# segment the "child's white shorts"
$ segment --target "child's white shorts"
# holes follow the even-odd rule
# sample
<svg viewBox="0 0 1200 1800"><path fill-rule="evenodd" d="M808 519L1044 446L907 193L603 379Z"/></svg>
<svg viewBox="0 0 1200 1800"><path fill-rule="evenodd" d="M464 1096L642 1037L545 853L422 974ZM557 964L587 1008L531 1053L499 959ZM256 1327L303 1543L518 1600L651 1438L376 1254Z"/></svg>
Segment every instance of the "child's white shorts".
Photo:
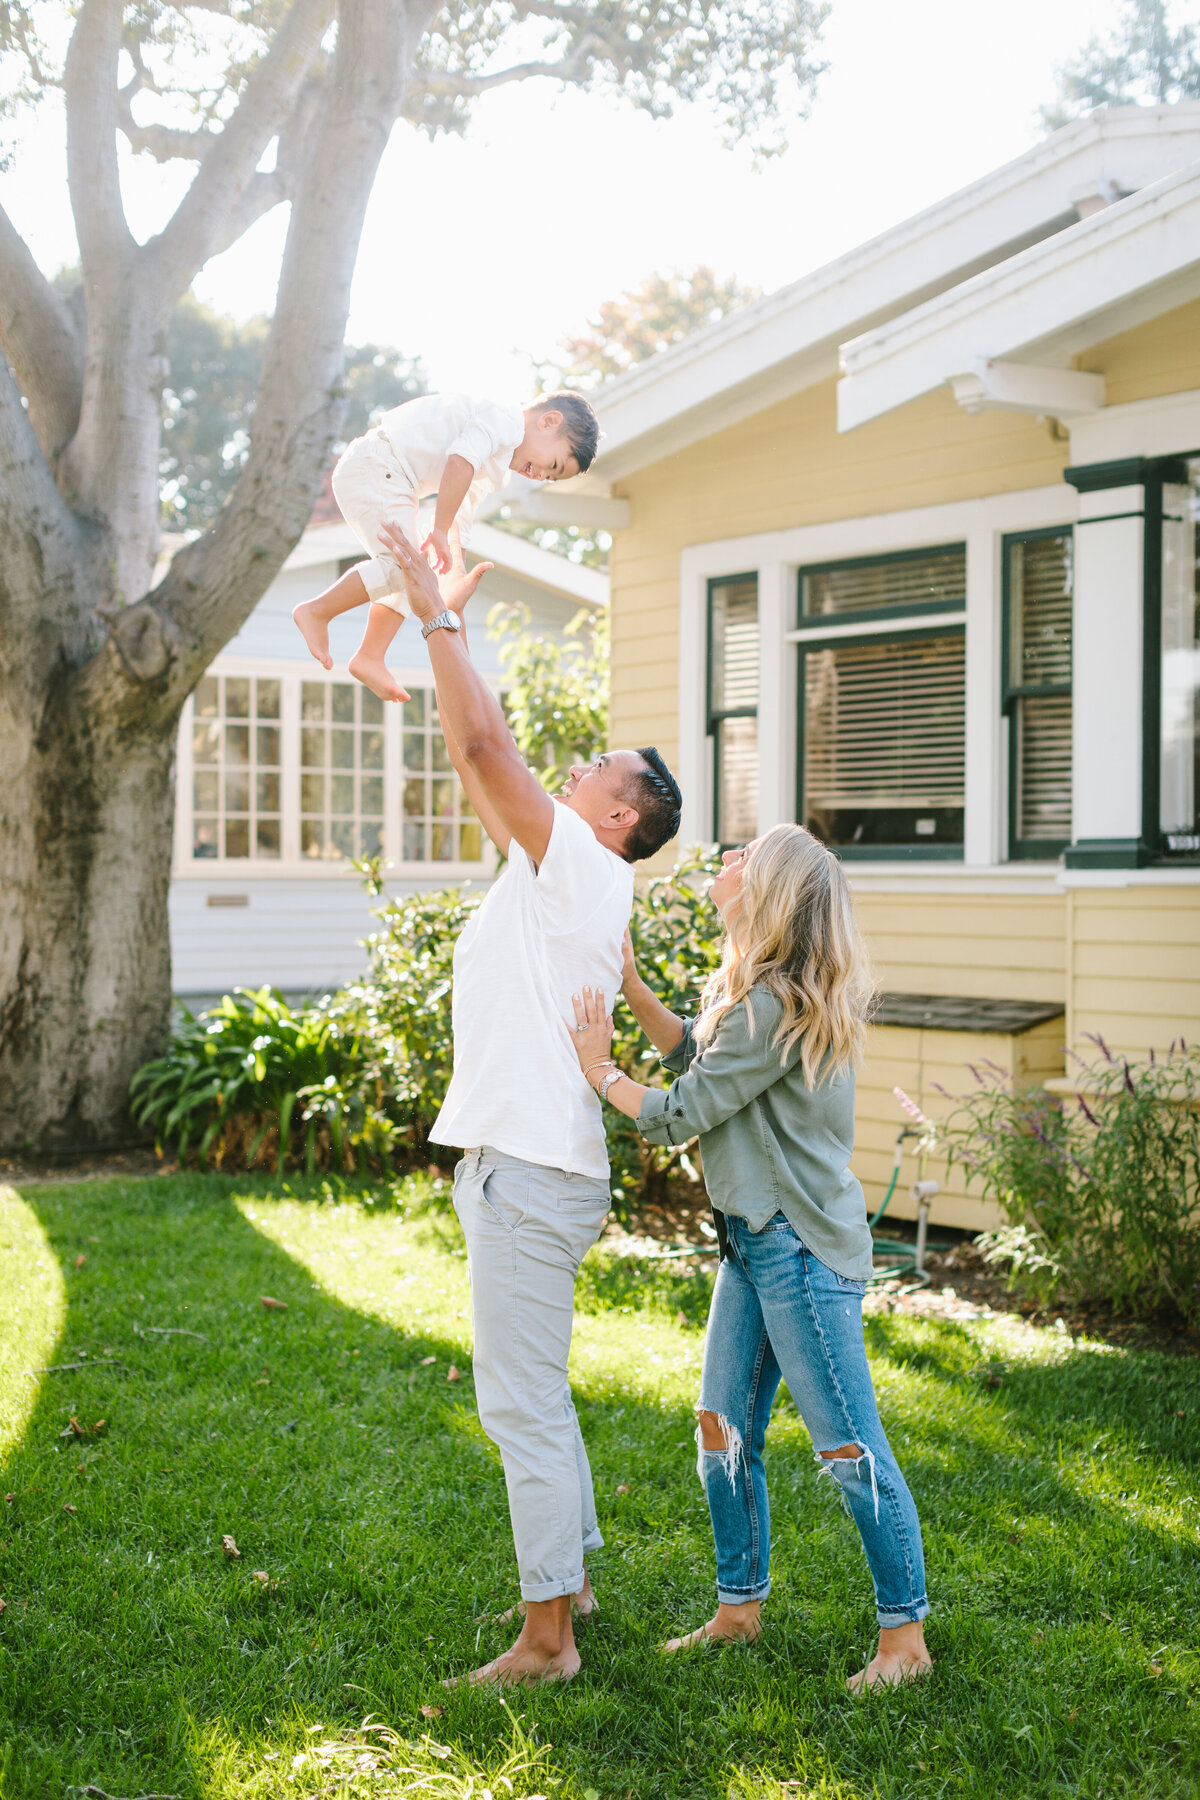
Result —
<svg viewBox="0 0 1200 1800"><path fill-rule="evenodd" d="M403 573L398 562L377 536L384 521L397 525L418 551L421 541L418 518L419 498L417 484L384 431L376 428L353 441L336 464L332 478L332 492L345 520L367 552L368 561L354 565L372 601L379 601L403 617L409 614Z"/></svg>

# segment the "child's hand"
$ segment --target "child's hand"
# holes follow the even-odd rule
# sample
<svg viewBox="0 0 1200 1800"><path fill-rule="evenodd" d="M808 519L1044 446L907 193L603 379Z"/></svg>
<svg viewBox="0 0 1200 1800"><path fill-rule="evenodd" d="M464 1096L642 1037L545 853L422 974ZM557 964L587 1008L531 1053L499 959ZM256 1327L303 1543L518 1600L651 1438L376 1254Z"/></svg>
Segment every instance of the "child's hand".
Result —
<svg viewBox="0 0 1200 1800"><path fill-rule="evenodd" d="M421 547L434 571L440 575L450 572L453 560L447 532L434 527L424 541Z"/></svg>

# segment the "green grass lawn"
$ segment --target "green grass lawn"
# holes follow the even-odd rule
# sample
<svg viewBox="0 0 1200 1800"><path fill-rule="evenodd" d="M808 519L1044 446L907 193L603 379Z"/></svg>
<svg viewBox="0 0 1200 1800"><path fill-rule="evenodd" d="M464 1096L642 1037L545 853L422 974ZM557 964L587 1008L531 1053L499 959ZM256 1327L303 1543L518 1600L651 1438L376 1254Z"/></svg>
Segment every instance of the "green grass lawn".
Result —
<svg viewBox="0 0 1200 1800"><path fill-rule="evenodd" d="M767 1442L774 1504L774 1586L761 1645L661 1659L656 1641L703 1618L712 1600L713 1554L691 1437L707 1283L592 1256L582 1278L573 1372L608 1547L593 1562L602 1615L581 1634L584 1673L568 1687L509 1696L443 1691L440 1680L496 1653L505 1637L480 1617L518 1597L500 1466L473 1413L465 1261L453 1218L412 1205L407 1216L322 1196L319 1183L179 1176L0 1191L0 1797L57 1800L73 1786L199 1800L411 1793L437 1800L538 1795L568 1800L979 1795L1187 1798L1200 1794L1200 1477L1200 1364L1108 1349L999 1320L964 1326L874 1314L867 1335L884 1418L923 1515L936 1675L916 1689L850 1699L841 1681L873 1645L873 1605L856 1532L815 1468L805 1432L783 1395Z"/></svg>

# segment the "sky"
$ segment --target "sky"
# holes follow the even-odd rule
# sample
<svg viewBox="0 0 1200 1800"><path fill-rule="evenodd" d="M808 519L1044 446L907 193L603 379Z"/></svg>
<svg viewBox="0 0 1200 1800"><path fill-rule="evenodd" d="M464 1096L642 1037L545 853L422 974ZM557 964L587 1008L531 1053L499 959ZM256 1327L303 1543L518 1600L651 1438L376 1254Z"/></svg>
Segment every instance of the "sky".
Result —
<svg viewBox="0 0 1200 1800"><path fill-rule="evenodd" d="M1054 96L1056 66L1117 17L1117 0L869 0L834 0L819 52L828 64L809 117L793 124L786 153L757 169L748 149L724 149L709 118L696 108L659 123L608 97L558 91L544 80L496 90L478 104L466 136L429 141L404 124L394 131L372 196L355 278L347 341L387 343L424 360L432 385L519 399L530 387L530 358L550 357L560 336L579 329L596 307L655 272L705 263L767 292L800 277L1031 147L1038 140L1037 107ZM47 106L0 183L0 197L47 273L76 258L59 121ZM202 272L195 289L209 303L240 318L271 309L287 218L280 208ZM131 226L143 238L160 225L186 173L129 157L124 180Z"/></svg>

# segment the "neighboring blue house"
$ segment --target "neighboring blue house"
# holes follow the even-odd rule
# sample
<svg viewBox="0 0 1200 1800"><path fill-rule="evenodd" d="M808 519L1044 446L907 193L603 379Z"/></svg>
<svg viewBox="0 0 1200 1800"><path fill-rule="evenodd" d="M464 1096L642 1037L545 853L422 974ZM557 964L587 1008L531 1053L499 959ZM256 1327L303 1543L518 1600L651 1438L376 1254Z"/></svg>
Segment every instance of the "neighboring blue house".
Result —
<svg viewBox="0 0 1200 1800"><path fill-rule="evenodd" d="M341 983L363 968L362 936L371 928L371 904L350 859L380 852L389 865L388 894L491 878L493 853L447 761L435 709L427 651L416 626L404 625L389 660L413 699L387 707L345 673L365 620L360 611L337 620L331 639L336 666L330 675L308 656L289 616L296 602L321 590L363 554L350 529L339 521L312 524L245 625L213 664L186 707L180 729L174 864L170 903L174 989L192 1006L237 985L274 984L289 993L309 993ZM469 559L495 562L473 601L472 656L491 681L500 682L498 648L485 633L486 614L498 602L524 602L534 629L559 638L578 611L607 606L608 577L485 523L478 523Z"/></svg>

